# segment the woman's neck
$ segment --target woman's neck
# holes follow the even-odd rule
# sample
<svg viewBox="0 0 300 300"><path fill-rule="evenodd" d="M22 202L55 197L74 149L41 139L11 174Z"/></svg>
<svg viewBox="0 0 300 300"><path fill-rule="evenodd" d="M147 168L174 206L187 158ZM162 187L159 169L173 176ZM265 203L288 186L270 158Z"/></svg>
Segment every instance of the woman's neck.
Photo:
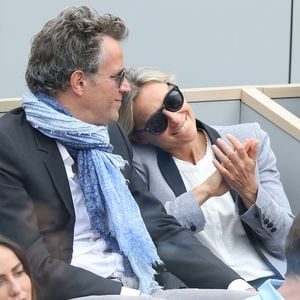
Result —
<svg viewBox="0 0 300 300"><path fill-rule="evenodd" d="M281 287L277 290L283 297L286 300L300 300L300 278L295 276L296 277L287 276L284 282Z"/></svg>
<svg viewBox="0 0 300 300"><path fill-rule="evenodd" d="M181 160L189 162L195 165L196 165L198 161L202 159L205 156L207 148L207 139L205 133L201 130L199 130L197 135L195 139L189 143L179 147L170 152L172 156L173 156Z"/></svg>

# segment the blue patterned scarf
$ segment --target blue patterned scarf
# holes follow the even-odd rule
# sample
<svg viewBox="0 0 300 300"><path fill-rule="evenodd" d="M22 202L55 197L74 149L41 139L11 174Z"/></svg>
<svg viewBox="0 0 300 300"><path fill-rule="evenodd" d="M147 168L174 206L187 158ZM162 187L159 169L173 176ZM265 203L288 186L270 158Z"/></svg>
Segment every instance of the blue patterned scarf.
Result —
<svg viewBox="0 0 300 300"><path fill-rule="evenodd" d="M129 261L130 268L139 279L139 289L148 295L160 287L154 279L155 270L151 266L161 263L154 245L141 217L139 209L128 188L125 179L120 171L126 163L121 156L112 154L112 145L110 144L107 126L98 126L86 123L72 117L71 113L63 107L53 98L43 93L33 94L27 91L22 98L22 105L26 114L26 118L32 126L47 136L64 145L72 155L77 157L78 176L83 192L92 230L103 238L114 251L122 254L125 260Z"/></svg>

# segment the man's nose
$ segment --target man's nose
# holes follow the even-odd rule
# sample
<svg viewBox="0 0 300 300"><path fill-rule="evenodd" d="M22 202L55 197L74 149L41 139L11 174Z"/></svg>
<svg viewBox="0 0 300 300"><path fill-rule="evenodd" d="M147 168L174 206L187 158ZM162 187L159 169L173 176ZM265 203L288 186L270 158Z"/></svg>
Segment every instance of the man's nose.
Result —
<svg viewBox="0 0 300 300"><path fill-rule="evenodd" d="M125 93L129 93L131 91L131 87L129 81L125 78L127 77L125 77L120 87L120 90L122 94Z"/></svg>

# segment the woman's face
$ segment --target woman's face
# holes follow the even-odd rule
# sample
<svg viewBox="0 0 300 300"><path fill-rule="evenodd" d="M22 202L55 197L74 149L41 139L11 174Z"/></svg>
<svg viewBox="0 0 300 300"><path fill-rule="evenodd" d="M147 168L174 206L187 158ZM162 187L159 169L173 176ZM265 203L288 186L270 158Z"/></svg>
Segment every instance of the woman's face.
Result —
<svg viewBox="0 0 300 300"><path fill-rule="evenodd" d="M168 125L165 131L159 135L155 135L148 132L144 132L136 136L143 143L149 143L161 148L171 153L177 148L194 140L197 135L197 131L195 123L196 122L195 117L189 104L184 101L183 107L174 113L163 108L162 113L167 117ZM151 116L161 108L165 97L168 92L172 87L164 83L156 82L151 82L144 85L140 90L134 102L134 114L135 130L144 129L147 122Z"/></svg>
<svg viewBox="0 0 300 300"><path fill-rule="evenodd" d="M19 259L12 250L0 244L0 300L14 299L23 300L32 300L32 288L31 281L29 277L24 270L23 266Z"/></svg>

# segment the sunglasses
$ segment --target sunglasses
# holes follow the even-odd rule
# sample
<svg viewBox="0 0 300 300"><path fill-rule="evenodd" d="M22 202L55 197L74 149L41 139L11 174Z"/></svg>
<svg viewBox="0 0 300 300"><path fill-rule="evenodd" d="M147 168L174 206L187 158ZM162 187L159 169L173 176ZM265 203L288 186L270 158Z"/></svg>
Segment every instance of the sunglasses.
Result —
<svg viewBox="0 0 300 300"><path fill-rule="evenodd" d="M117 84L119 88L120 88L126 76L126 70L124 67L119 74L114 75L110 75L110 79L111 77Z"/></svg>
<svg viewBox="0 0 300 300"><path fill-rule="evenodd" d="M119 73L114 75L108 73L104 73L100 72L96 74L106 75L108 76L116 82L118 86L118 88L120 88L126 77L126 70L124 67Z"/></svg>
<svg viewBox="0 0 300 300"><path fill-rule="evenodd" d="M169 111L174 112L179 111L182 107L184 102L184 98L182 93L178 87L178 86L174 85L173 86L166 95L164 99L163 103L161 107L158 111L151 115L149 119L146 124L144 129L136 130L132 133L137 134L143 132L148 132L155 135L159 135L163 133L167 128L168 126L168 118L164 115L162 111L165 109Z"/></svg>

